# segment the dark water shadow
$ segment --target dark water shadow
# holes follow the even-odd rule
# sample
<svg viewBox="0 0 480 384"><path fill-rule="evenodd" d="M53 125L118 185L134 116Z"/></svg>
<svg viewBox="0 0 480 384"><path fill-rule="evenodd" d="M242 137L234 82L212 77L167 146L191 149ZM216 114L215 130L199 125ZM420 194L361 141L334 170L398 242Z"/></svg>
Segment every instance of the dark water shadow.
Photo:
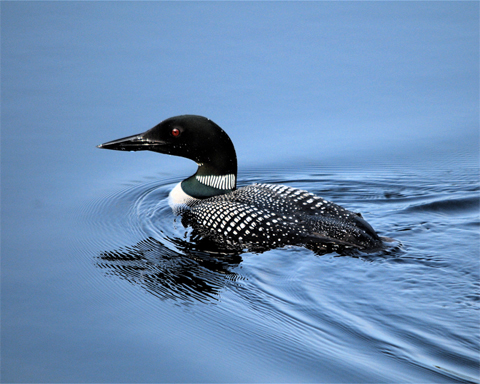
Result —
<svg viewBox="0 0 480 384"><path fill-rule="evenodd" d="M191 303L198 301L206 303L218 300L220 292L224 288L243 278L231 270L239 265L242 260L241 256L237 254L210 253L196 249L195 245L176 239L168 239L178 250L172 249L154 238L149 237L132 246L124 247L115 250L102 252L95 260L96 266L104 270L106 275L115 276L132 284L138 285L155 296L163 300L170 299L183 304Z"/></svg>
<svg viewBox="0 0 480 384"><path fill-rule="evenodd" d="M237 282L247 278L234 270L244 261L241 255L247 251L234 250L221 247L214 241L203 239L185 241L177 238L166 238L164 243L152 237L148 237L134 245L120 248L116 250L105 251L95 258L95 265L105 271L106 276L114 276L142 288L146 291L163 300L171 300L180 305L197 302L208 303L213 303L219 300L221 291L228 288L238 291L244 289ZM391 245L384 249L369 253L353 250L348 250L342 253L336 253L337 257L348 257L359 258L367 262L385 259L398 259L402 253L401 245L395 241L395 246ZM322 256L330 252L310 250L318 256ZM261 254L264 250L255 250L256 254Z"/></svg>

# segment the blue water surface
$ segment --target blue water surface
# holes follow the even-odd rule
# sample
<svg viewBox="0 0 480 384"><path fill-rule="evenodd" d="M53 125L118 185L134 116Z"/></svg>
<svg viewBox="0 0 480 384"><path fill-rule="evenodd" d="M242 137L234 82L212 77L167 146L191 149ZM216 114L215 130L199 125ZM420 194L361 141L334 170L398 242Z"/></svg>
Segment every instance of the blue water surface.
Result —
<svg viewBox="0 0 480 384"><path fill-rule="evenodd" d="M479 244L479 2L1 2L1 382L480 382ZM397 240L386 251L342 257L334 253L321 256L299 246L231 256L198 249L188 241L188 231L169 209L166 198L172 187L197 169L190 160L147 152L128 153L96 149L97 144L145 131L167 117L186 113L206 115L226 130L235 145L239 163L238 186L259 182L277 183L302 188L362 214L380 234Z"/></svg>

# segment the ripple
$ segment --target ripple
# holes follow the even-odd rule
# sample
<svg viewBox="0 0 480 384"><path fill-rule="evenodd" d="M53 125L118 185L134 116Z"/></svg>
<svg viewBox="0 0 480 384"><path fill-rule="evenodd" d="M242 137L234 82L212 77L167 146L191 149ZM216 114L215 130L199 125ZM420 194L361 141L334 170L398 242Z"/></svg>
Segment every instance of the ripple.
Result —
<svg viewBox="0 0 480 384"><path fill-rule="evenodd" d="M172 299L183 304L193 303L194 301L205 302L217 299L219 292L224 288L225 284L236 279L225 280L223 276L231 274L229 267L233 263L222 263L215 260L207 260L203 257L197 259L191 254L186 255L172 250L153 238L148 238L132 246L104 252L97 258L96 266L106 271L106 274L118 277L132 284L140 286L149 293L163 300Z"/></svg>
<svg viewBox="0 0 480 384"><path fill-rule="evenodd" d="M479 206L475 183L461 183L462 176L446 184L435 184L413 173L395 177L380 173L338 174L311 169L289 173L279 170L246 172L239 182L240 186L259 181L285 184L305 189L368 215L368 219L382 234L403 241L384 251L368 255L358 254L342 257L332 254L319 257L304 248L288 247L262 253L223 254L211 246L191 241L190 232L172 212L167 201L168 194L179 179L130 183L86 205L83 219L95 236L85 236L90 257L104 286L113 279L118 286L139 288L150 297L184 308L209 307L202 312L202 319L259 343L274 346L283 358L314 366L317 361L332 361L337 368L347 355L360 371L367 365L380 377L392 361L436 372L442 368L456 371L448 359L454 355L459 367L464 362L470 367L475 365L472 344L461 346L455 340L465 340L473 327L470 308L478 308L478 294L470 292L471 282L479 278L472 271L477 263L466 258L457 261L455 250L438 250L438 238L453 229L472 232L478 225L478 218L468 219L462 227L452 229L442 220L432 218L431 212L439 212L450 217L477 214ZM455 314L455 325L461 318L469 325L455 333L455 326L444 322L446 307ZM375 355L377 366L369 366L369 355ZM440 340L437 333L456 335ZM456 378L471 371L459 369ZM271 359L273 355L265 354L262 358ZM135 305L145 305L140 299Z"/></svg>
<svg viewBox="0 0 480 384"><path fill-rule="evenodd" d="M94 226L96 235L87 239L87 248L98 249L93 256L95 266L103 271L105 275L141 288L147 292L163 300L171 300L178 304L186 305L196 302L215 302L222 290L242 279L230 270L241 262L241 258L235 254L221 255L205 252L198 244L189 242L189 232L174 215L168 204L168 193L178 181L165 180L152 182L128 184L123 188L94 201L87 205L83 216L90 226ZM209 244L200 244L208 248Z"/></svg>
<svg viewBox="0 0 480 384"><path fill-rule="evenodd" d="M438 200L417 205L409 207L405 210L408 212L432 212L448 214L463 214L467 212L478 212L480 208L480 198L477 196L468 197L451 199L446 199Z"/></svg>

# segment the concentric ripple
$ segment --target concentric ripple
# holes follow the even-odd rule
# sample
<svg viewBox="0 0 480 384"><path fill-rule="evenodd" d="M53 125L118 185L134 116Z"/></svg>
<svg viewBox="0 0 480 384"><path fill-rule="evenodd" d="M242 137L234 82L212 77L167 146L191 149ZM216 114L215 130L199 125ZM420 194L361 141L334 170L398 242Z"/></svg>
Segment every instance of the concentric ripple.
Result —
<svg viewBox="0 0 480 384"><path fill-rule="evenodd" d="M238 279L238 275L230 271L230 267L238 264L242 259L234 255L224 257L200 251L189 240L190 231L181 224L180 218L175 216L168 204L168 193L178 181L165 180L158 182L132 184L91 204L88 208L87 215L95 227L97 244L91 244L100 250L94 257L94 262L97 267L103 270L105 275L116 277L123 281L127 281L162 299L169 299L185 303L196 301L202 302L216 300L219 291Z"/></svg>
<svg viewBox="0 0 480 384"><path fill-rule="evenodd" d="M205 324L215 323L220 329L242 335L252 343L269 344L269 351L280 351L280 358L296 361L298 365L314 371L318 361L330 362L339 369L347 355L351 358L342 369L367 370L381 381L388 366L398 372L407 372L415 367L428 370L436 380L461 380L474 376L478 338L469 337L477 319L472 311L478 308L478 264L469 243L478 242L478 182L460 172L426 178L424 172L392 176L390 172L340 174L309 169L303 175L296 171L256 171L239 179L239 187L259 181L285 184L305 189L362 214L382 235L400 240L404 247L393 247L376 254L341 257L331 254L320 257L298 246L272 250L261 254L223 254L201 248L190 239L190 232L172 212L168 204L168 194L179 179L130 183L88 205L86 219L93 235L87 240L93 262L105 284L115 280L118 287L134 286L154 297L175 305L199 308L204 304L215 304L213 309L201 311ZM450 182L440 184L433 182L449 175ZM450 246L439 249L438 244L445 244L446 237ZM376 365L368 363L374 354ZM464 327L456 327L461 321Z"/></svg>

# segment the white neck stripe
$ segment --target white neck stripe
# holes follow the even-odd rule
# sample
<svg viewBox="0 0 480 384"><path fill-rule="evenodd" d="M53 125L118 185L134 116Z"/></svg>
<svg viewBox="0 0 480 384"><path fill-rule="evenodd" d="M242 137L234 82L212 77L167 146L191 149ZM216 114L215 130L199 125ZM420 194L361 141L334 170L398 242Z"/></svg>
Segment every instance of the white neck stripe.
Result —
<svg viewBox="0 0 480 384"><path fill-rule="evenodd" d="M235 174L229 174L227 175L222 175L220 176L216 175L212 175L206 176L196 175L196 179L201 183L208 186L219 189L233 189L235 185Z"/></svg>

